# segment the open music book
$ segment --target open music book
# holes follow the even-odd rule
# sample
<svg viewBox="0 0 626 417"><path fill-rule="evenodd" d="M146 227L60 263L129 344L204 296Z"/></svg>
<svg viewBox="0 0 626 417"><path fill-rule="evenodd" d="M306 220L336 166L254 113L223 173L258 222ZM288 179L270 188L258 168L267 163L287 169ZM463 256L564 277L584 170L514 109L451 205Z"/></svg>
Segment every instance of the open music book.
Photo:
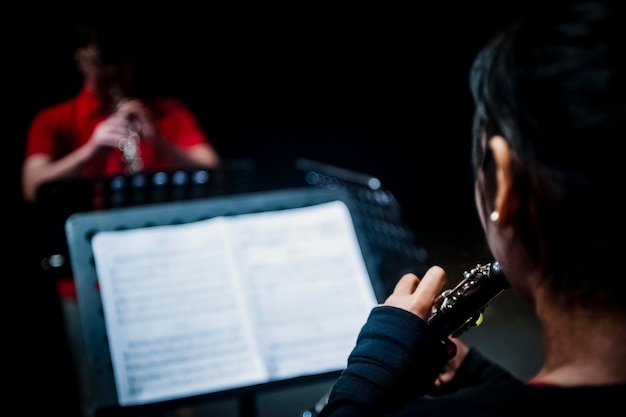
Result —
<svg viewBox="0 0 626 417"><path fill-rule="evenodd" d="M189 223L100 232L92 238L92 247L105 320L119 405L137 405L198 395L277 380L341 370L371 309L377 302L347 205L338 200L305 207L213 218Z"/></svg>

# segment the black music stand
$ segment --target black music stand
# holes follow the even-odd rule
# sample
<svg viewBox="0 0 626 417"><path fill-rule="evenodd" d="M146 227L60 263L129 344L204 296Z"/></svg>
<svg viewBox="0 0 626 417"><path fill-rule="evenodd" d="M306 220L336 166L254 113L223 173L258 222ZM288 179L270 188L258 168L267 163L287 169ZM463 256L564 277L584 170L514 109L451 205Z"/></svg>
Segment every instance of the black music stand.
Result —
<svg viewBox="0 0 626 417"><path fill-rule="evenodd" d="M117 396L101 296L98 287L98 280L91 243L91 239L99 232L187 223L222 216L271 211L308 206L336 200L343 201L350 210L351 215L358 217L358 206L346 191L307 187L290 189L259 192L212 198L116 209L100 212L78 213L69 217L66 223L66 232L72 267L78 295L78 305L86 354L85 358L90 380L84 382L90 390L89 403L84 405L85 414L95 416L114 414L132 415L136 412L144 412L154 405L125 407L120 407ZM385 287L377 274L381 261L371 249L365 232L359 225L364 223L354 218L355 230L378 302L386 296ZM254 395L265 387L276 386L271 382L258 386L244 387L225 393L238 395L241 400L240 410L247 416L254 413ZM179 405L184 404L184 399L157 406ZM213 393L201 397L205 400L225 394ZM279 385L285 381L274 381Z"/></svg>

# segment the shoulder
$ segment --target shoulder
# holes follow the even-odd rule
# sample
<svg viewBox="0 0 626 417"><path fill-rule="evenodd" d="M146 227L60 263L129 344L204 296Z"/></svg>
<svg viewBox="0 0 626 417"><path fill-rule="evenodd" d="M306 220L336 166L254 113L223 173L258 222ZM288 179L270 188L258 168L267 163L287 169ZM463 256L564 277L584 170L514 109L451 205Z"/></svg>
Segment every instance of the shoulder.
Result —
<svg viewBox="0 0 626 417"><path fill-rule="evenodd" d="M46 105L37 111L35 113L31 120L30 124L31 128L36 128L38 127L47 129L53 126L58 126L66 122L71 115L75 113L77 106L77 101L76 97L72 97L72 98Z"/></svg>
<svg viewBox="0 0 626 417"><path fill-rule="evenodd" d="M186 103L180 99L171 97L154 97L143 100L144 104L148 107L155 118L163 122L166 121L170 121L173 123L185 123L196 119L196 115Z"/></svg>
<svg viewBox="0 0 626 417"><path fill-rule="evenodd" d="M410 411L416 415L420 412L435 416L455 415L472 416L527 416L537 413L539 403L542 409L549 414L553 412L558 415L579 414L579 411L593 409L601 414L610 412L623 404L623 398L626 393L626 384L611 386L560 387L552 386L536 386L528 385L517 379L512 378L505 380L501 380L485 383L473 388L461 389L455 393L441 396L424 398L410 403L401 415L411 415Z"/></svg>
<svg viewBox="0 0 626 417"><path fill-rule="evenodd" d="M459 408L457 410L476 410L474 414L479 415L486 410L499 410L499 415L531 415L537 411L537 403L550 410L557 411L561 415L573 414L590 405L594 404L595 411L602 413L603 409L608 413L623 403L624 394L626 394L626 384L610 386L587 386L577 387L539 386L529 385L515 378L503 380L498 380L460 391L456 394L449 395L433 400L438 406Z"/></svg>
<svg viewBox="0 0 626 417"><path fill-rule="evenodd" d="M62 115L66 115L74 109L77 103L77 97L72 97L67 99L49 104L45 106L38 110L35 117L37 118L58 117Z"/></svg>
<svg viewBox="0 0 626 417"><path fill-rule="evenodd" d="M144 102L151 110L156 111L169 113L170 112L189 112L189 106L180 99L172 97L154 97L152 98L147 98Z"/></svg>

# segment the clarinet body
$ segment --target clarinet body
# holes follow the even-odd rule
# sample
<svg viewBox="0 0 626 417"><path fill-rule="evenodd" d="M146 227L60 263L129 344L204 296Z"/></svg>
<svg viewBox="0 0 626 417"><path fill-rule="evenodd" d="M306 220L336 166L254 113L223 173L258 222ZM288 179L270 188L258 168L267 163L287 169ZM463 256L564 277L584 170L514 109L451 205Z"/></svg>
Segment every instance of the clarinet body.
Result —
<svg viewBox="0 0 626 417"><path fill-rule="evenodd" d="M511 287L501 271L498 262L483 265L479 264L473 268L464 272L464 278L454 288L446 290L441 294L441 301L427 322L440 338L456 337L469 329L478 325L482 322L482 314L489 303L505 289Z"/></svg>
<svg viewBox="0 0 626 417"><path fill-rule="evenodd" d="M118 147L122 154L122 158L125 164L125 173L128 175L133 175L139 172L143 169L144 165L139 144L141 140L141 125L136 114L127 114L128 126L128 135L119 142ZM112 113L117 112L121 103L132 98L125 96L121 86L116 83L109 87L109 94L112 105Z"/></svg>
<svg viewBox="0 0 626 417"><path fill-rule="evenodd" d="M488 304L504 290L511 287L497 262L483 264L477 264L474 268L464 271L463 278L455 287L445 290L437 301L437 305L428 320L429 325L442 340L448 337L456 337L473 327L478 326L482 321L482 315ZM310 408L301 413L301 417L316 417L328 401L330 390Z"/></svg>

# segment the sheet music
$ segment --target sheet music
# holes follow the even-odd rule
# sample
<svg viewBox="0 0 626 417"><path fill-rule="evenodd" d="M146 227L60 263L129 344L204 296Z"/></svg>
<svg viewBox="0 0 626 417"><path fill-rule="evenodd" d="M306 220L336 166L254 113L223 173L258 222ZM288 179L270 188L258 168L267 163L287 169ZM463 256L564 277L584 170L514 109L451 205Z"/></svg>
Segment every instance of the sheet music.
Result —
<svg viewBox="0 0 626 417"><path fill-rule="evenodd" d="M100 288L119 402L123 405L134 405L206 393L296 376L343 369L359 331L376 299L362 256L348 209L341 200L314 206L279 211L220 217L186 224L97 233L91 242Z"/></svg>

